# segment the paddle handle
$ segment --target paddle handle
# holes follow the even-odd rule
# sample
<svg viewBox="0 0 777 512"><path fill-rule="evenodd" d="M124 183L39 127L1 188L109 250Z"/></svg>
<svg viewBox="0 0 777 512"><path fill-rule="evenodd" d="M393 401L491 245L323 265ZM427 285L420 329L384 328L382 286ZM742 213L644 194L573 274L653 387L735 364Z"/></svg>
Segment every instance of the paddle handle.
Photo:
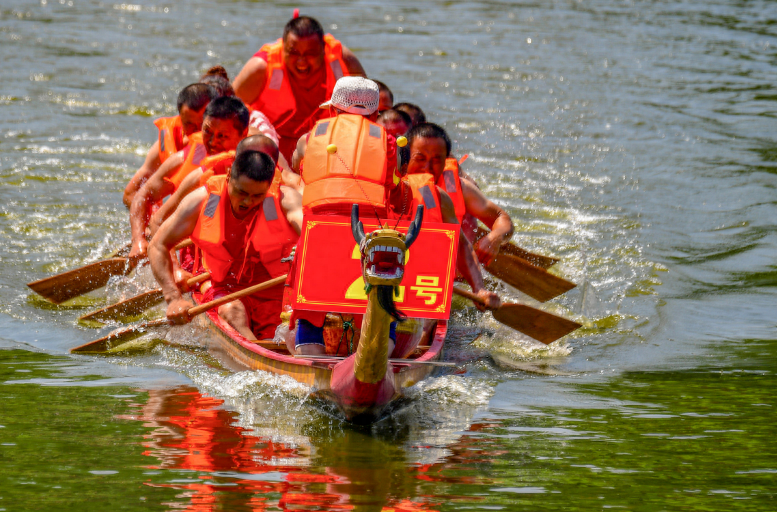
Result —
<svg viewBox="0 0 777 512"><path fill-rule="evenodd" d="M187 280L187 285L189 286L193 285L198 284L209 279L210 278L210 274L209 272L205 272L203 273L192 277Z"/></svg>
<svg viewBox="0 0 777 512"><path fill-rule="evenodd" d="M188 310L189 317L193 317L206 311L221 305L258 292L278 285L284 283L288 275L286 274L228 295L200 305L193 307Z"/></svg>
<svg viewBox="0 0 777 512"><path fill-rule="evenodd" d="M193 245L193 241L189 238L188 238L181 241L177 244L175 246L172 250L177 251L179 250L190 246Z"/></svg>
<svg viewBox="0 0 777 512"><path fill-rule="evenodd" d="M453 286L453 292L456 294L469 299L474 302L478 303L485 306L486 302L481 298L472 292L456 286Z"/></svg>

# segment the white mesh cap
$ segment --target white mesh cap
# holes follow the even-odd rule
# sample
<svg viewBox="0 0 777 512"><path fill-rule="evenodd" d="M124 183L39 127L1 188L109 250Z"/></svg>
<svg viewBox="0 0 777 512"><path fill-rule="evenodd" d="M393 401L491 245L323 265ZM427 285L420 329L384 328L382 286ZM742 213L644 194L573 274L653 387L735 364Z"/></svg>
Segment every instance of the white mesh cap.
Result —
<svg viewBox="0 0 777 512"><path fill-rule="evenodd" d="M338 79L333 89L332 98L319 106L323 108L335 107L348 113L362 115L370 115L377 111L379 103L379 89L377 84L373 81L363 77L352 76L348 76Z"/></svg>

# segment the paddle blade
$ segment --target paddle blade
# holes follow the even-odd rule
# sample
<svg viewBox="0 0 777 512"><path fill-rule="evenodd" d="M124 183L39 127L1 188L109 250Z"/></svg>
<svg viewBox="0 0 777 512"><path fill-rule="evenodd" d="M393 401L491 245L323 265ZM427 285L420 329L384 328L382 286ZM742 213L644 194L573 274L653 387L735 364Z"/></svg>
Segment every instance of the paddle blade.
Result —
<svg viewBox="0 0 777 512"><path fill-rule="evenodd" d="M53 276L29 283L27 286L50 302L59 304L73 298L105 286L110 278L115 275L127 275L134 267L132 260L125 258L110 258Z"/></svg>
<svg viewBox="0 0 777 512"><path fill-rule="evenodd" d="M574 288L575 284L539 268L520 258L505 254L499 254L493 261L484 266L487 271L501 280L541 302L545 302Z"/></svg>
<svg viewBox="0 0 777 512"><path fill-rule="evenodd" d="M494 319L545 344L549 344L579 328L582 324L521 304L506 303L493 312Z"/></svg>
<svg viewBox="0 0 777 512"><path fill-rule="evenodd" d="M500 249L500 253L514 256L522 259L526 261L530 264L543 269L549 268L560 260L558 258L540 255L526 250L518 246L512 242L508 242L503 244ZM482 226L478 225L476 229L475 236L476 240L478 240L489 233L489 230Z"/></svg>
<svg viewBox="0 0 777 512"><path fill-rule="evenodd" d="M161 289L157 289L136 296L81 316L78 320L87 321L103 321L119 319L123 317L139 315L147 309L160 303L165 299Z"/></svg>
<svg viewBox="0 0 777 512"><path fill-rule="evenodd" d="M92 341L74 348L69 351L72 353L99 353L114 349L123 344L131 341L146 333L148 329L161 326L171 325L166 318L141 324L125 327L114 331L104 337Z"/></svg>

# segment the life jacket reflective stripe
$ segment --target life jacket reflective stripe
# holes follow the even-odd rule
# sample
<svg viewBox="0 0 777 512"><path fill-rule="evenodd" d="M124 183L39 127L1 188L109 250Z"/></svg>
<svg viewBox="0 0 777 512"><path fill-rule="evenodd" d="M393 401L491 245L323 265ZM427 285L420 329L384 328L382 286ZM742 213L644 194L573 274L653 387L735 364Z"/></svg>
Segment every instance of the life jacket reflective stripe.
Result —
<svg viewBox="0 0 777 512"><path fill-rule="evenodd" d="M412 220L419 205L424 205L423 222L443 222L442 213L440 202L440 196L433 174L420 173L406 176L403 180L410 188L412 195L412 199L410 203L410 207L404 212L403 219Z"/></svg>
<svg viewBox="0 0 777 512"><path fill-rule="evenodd" d="M159 131L158 137L159 147L159 156L162 163L173 154L183 149L184 145L183 128L180 116L175 116L171 117L165 117L157 119L153 122Z"/></svg>
<svg viewBox="0 0 777 512"><path fill-rule="evenodd" d="M366 205L385 210L389 189L394 176L393 170L388 170L387 135L384 128L359 115L341 114L316 123L306 146L302 177L305 183L302 202L305 209L312 212L335 205L346 205L349 212L352 204ZM336 146L336 152L330 154L326 148L331 145Z"/></svg>
<svg viewBox="0 0 777 512"><path fill-rule="evenodd" d="M283 60L283 47L282 38L273 43L265 44L258 52L266 52L267 58L267 69L265 86L257 99L251 104L251 108L263 112L274 126L279 126L280 122L293 116L296 111L296 100L291 87ZM324 35L326 83L326 99L330 99L336 81L343 76L349 76L348 69L342 57L342 44L330 34ZM322 117L328 115L326 110L313 111L310 121L310 125Z"/></svg>
<svg viewBox="0 0 777 512"><path fill-rule="evenodd" d="M457 219L462 224L466 211L466 204L464 200L461 184L459 162L454 158L450 157L446 159L444 170L437 180L437 185L449 195L453 203Z"/></svg>
<svg viewBox="0 0 777 512"><path fill-rule="evenodd" d="M184 163L176 169L173 173L165 178L169 182L173 185L175 191L177 190L181 183L188 174L201 166L203 161L208 157L206 148L203 143L202 132L198 132L189 136L189 143L184 149Z"/></svg>
<svg viewBox="0 0 777 512"><path fill-rule="evenodd" d="M249 223L243 250L240 254L231 254L227 248L225 231L227 208L231 208L228 193L226 176L215 176L208 180L205 186L210 196L204 202L196 225L191 235L192 240L202 253L204 267L210 272L213 282L217 285L225 282L230 275L230 270L239 269L230 284L249 286L288 273L290 269L290 262L281 262L281 259L289 256L299 237L287 220L280 203L280 193L268 193L263 204L258 208L251 219L245 219ZM276 299L282 298L284 288L279 286L257 293L257 297Z"/></svg>

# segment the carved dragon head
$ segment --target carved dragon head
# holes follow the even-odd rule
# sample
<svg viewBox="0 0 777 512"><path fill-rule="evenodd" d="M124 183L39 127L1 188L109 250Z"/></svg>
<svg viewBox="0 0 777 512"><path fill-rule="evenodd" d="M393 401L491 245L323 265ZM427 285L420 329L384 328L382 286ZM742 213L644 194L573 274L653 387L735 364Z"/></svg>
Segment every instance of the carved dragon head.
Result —
<svg viewBox="0 0 777 512"><path fill-rule="evenodd" d="M359 219L359 205L352 205L351 226L354 239L359 244L364 282L369 287L377 287L381 307L397 318L403 316L395 307L393 303L393 288L401 283L404 275L405 254L416 239L419 233L423 217L423 206L418 207L415 217L408 230L407 235L393 229L385 228L375 230L365 235L363 224Z"/></svg>

